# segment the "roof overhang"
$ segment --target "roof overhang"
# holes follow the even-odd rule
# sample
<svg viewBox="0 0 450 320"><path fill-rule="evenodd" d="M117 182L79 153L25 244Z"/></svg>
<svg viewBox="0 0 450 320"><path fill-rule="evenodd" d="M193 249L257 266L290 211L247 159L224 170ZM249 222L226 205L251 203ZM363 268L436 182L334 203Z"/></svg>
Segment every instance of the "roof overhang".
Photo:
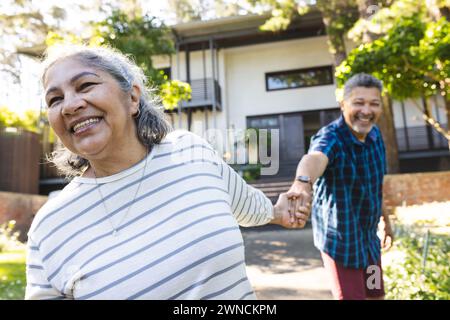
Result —
<svg viewBox="0 0 450 320"><path fill-rule="evenodd" d="M321 35L325 35L325 30L321 14L317 9L313 8L309 13L301 16L296 16L287 29L282 31L274 32L259 30L265 21L270 18L270 14L237 16L223 18L205 21L197 21L171 26L176 39L177 44L180 46L180 50L185 50L186 46L191 50L198 50L204 48L209 41L213 40L216 47L221 48L275 41Z"/></svg>

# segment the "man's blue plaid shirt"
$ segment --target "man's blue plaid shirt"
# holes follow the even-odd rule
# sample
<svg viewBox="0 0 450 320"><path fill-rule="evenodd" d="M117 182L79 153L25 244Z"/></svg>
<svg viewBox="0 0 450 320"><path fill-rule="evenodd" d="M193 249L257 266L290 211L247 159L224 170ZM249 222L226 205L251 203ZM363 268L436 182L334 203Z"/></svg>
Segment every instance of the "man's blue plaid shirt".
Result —
<svg viewBox="0 0 450 320"><path fill-rule="evenodd" d="M366 268L369 264L369 258L374 262L379 261L381 253L380 241L377 235L377 228L382 212L382 190L383 178L386 171L385 148L379 129L374 126L367 136L365 143L359 141L351 132L342 115L339 119L322 128L311 140L309 151L319 151L325 154L329 160L327 167L323 175L316 182L312 210L312 221L315 247L331 256L338 263L350 268Z"/></svg>

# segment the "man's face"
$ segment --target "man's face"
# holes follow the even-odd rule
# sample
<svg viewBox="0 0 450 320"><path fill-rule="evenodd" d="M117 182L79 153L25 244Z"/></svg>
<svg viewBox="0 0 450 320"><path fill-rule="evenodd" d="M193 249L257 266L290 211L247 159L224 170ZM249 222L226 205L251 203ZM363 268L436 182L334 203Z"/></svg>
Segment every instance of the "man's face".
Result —
<svg viewBox="0 0 450 320"><path fill-rule="evenodd" d="M341 104L341 108L346 124L348 125L352 132L359 140L364 142L367 135L371 130L373 126L378 120L382 112L381 93L377 88L355 87L351 92L343 101Z"/></svg>

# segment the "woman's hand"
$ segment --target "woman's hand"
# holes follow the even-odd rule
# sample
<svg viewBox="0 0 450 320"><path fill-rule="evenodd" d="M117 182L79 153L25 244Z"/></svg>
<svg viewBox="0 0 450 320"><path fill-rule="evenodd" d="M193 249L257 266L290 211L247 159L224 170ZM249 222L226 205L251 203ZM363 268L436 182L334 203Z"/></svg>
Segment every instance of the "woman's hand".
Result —
<svg viewBox="0 0 450 320"><path fill-rule="evenodd" d="M310 205L303 206L298 204L298 199L294 200L289 200L287 194L288 193L281 193L278 200L274 207L274 219L270 222L273 224L277 224L289 229L302 228L305 226L310 214Z"/></svg>

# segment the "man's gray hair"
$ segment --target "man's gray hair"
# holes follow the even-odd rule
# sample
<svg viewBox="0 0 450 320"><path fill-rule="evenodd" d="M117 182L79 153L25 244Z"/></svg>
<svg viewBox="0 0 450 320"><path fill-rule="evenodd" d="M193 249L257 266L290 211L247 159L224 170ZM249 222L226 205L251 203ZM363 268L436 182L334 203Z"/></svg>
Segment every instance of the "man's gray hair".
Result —
<svg viewBox="0 0 450 320"><path fill-rule="evenodd" d="M43 69L41 79L43 84L48 70L54 64L67 58L75 59L88 66L108 73L116 80L123 91L128 93L132 88L133 84L140 88L141 94L139 106L140 115L134 119L136 124L138 137L141 143L150 150L156 144L160 143L163 138L171 131L171 127L165 118L160 101L153 93L153 89L147 87L147 80L143 72L132 59L115 49L107 47L91 47L76 45L64 45L52 47L46 52L46 56L42 64ZM67 177L77 176L82 174L89 164L88 160L81 157L68 150L65 146L62 146L54 151L48 159L53 162L59 171Z"/></svg>
<svg viewBox="0 0 450 320"><path fill-rule="evenodd" d="M357 73L351 77L347 80L344 86L344 91L343 95L344 99L347 99L350 95L354 88L358 87L375 88L377 88L382 94L383 86L383 85L381 81L375 77L371 75L364 73Z"/></svg>

